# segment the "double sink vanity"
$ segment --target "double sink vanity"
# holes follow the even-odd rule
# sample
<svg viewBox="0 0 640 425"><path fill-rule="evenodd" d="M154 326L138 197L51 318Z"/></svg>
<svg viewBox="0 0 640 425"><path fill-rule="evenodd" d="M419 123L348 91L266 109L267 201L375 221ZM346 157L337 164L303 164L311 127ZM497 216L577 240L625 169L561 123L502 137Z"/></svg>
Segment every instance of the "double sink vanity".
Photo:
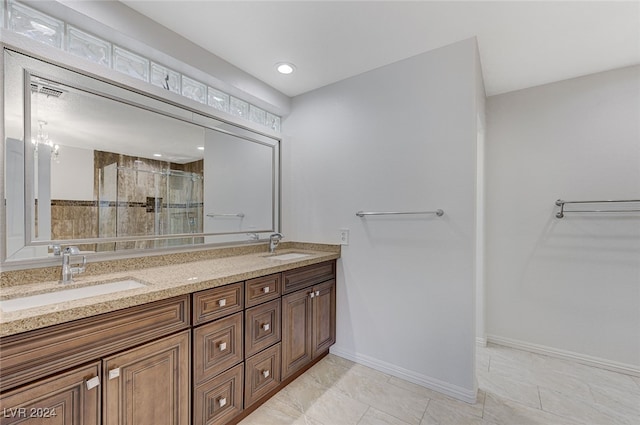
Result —
<svg viewBox="0 0 640 425"><path fill-rule="evenodd" d="M335 341L336 317L336 261L340 256L340 246L285 242L272 253L262 241L268 240L274 250L280 240L280 134L264 126L253 125L200 101L185 97L65 51L61 51L0 28L4 121L0 132L4 156L0 196L6 205L0 212L4 235L0 241L0 285L0 425L14 424L117 425L233 425L323 357ZM77 266L77 257L89 252L89 264Z"/></svg>
<svg viewBox="0 0 640 425"><path fill-rule="evenodd" d="M223 248L89 264L86 273L63 287L56 279L61 267L2 273L2 298L0 302L0 403L4 411L0 424L39 423L47 418L57 418L50 423L69 424L235 424L324 356L335 341L336 261L340 255L339 246L290 243L283 243L276 253L271 254L260 244L231 248Z"/></svg>

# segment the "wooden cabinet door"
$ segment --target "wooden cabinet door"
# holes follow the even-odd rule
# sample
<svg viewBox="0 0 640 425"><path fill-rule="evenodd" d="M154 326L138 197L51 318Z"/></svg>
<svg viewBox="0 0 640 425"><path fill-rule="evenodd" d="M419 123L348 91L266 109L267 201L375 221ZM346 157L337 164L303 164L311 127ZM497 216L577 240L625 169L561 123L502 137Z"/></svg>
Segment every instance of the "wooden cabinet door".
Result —
<svg viewBox="0 0 640 425"><path fill-rule="evenodd" d="M2 406L2 415L0 419L0 424L5 425L13 424L28 425L100 425L100 363L95 363L64 373L57 374L53 377L32 383L5 393L0 398L0 406Z"/></svg>
<svg viewBox="0 0 640 425"><path fill-rule="evenodd" d="M282 379L285 379L308 363L312 358L312 287L305 290L301 290L285 296L282 299Z"/></svg>
<svg viewBox="0 0 640 425"><path fill-rule="evenodd" d="M325 352L335 343L336 337L336 283L333 279L313 287L314 295L312 309L313 313L312 328L313 341L312 346L312 353L314 358Z"/></svg>
<svg viewBox="0 0 640 425"><path fill-rule="evenodd" d="M113 356L103 360L104 385L103 392L104 425L189 425L190 403L190 331L184 331L179 333Z"/></svg>

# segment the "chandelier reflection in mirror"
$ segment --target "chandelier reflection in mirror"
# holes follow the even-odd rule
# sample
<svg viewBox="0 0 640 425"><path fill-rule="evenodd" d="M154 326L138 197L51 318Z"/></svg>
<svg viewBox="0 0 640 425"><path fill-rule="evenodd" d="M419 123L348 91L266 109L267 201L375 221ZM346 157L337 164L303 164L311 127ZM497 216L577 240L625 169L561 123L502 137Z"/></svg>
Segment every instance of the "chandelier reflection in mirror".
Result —
<svg viewBox="0 0 640 425"><path fill-rule="evenodd" d="M49 137L48 133L44 132L43 126L47 125L47 122L39 119L38 124L38 130L35 138L32 138L31 141L34 146L34 150L37 155L39 146L43 145L48 146L51 150L51 158L54 159L58 157L59 153L59 145L54 143Z"/></svg>

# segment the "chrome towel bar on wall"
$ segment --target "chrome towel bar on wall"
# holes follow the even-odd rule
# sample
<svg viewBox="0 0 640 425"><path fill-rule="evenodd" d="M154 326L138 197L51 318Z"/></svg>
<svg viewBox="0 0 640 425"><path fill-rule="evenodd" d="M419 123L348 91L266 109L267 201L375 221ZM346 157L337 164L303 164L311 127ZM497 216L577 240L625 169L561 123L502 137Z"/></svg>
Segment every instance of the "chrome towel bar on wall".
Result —
<svg viewBox="0 0 640 425"><path fill-rule="evenodd" d="M555 205L560 207L560 211L556 213L556 218L563 218L566 213L615 213L636 212L640 212L640 200L611 200L589 201L566 201L559 199L555 203ZM573 204L611 204L615 205L626 204L630 204L635 208L591 209L577 209L565 210L565 205L570 205Z"/></svg>
<svg viewBox="0 0 640 425"><path fill-rule="evenodd" d="M442 209L438 209L434 211L426 211L404 212L370 212L360 211L356 212L356 216L361 217L373 215L405 215L428 214L434 214L438 216L443 216L444 212Z"/></svg>

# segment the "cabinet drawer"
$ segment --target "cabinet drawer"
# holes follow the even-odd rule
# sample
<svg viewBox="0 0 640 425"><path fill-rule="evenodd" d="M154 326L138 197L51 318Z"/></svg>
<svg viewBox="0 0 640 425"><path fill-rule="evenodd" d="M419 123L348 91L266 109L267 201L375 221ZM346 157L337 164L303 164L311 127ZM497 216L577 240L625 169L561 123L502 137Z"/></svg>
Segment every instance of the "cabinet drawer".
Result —
<svg viewBox="0 0 640 425"><path fill-rule="evenodd" d="M281 301L279 299L245 310L246 333L245 334L245 357L252 356L267 347L280 341L281 337Z"/></svg>
<svg viewBox="0 0 640 425"><path fill-rule="evenodd" d="M38 379L152 340L189 327L190 321L190 305L188 295L163 300L40 329L6 337L0 339L0 387L2 391Z"/></svg>
<svg viewBox="0 0 640 425"><path fill-rule="evenodd" d="M243 384L244 366L242 363L195 388L194 395L194 400L193 425L219 425L227 423L228 421L241 413L243 409Z"/></svg>
<svg viewBox="0 0 640 425"><path fill-rule="evenodd" d="M243 316L240 312L231 316L211 322L194 329L193 355L194 363L194 385L198 385L206 380L239 363L243 360Z"/></svg>
<svg viewBox="0 0 640 425"><path fill-rule="evenodd" d="M253 404L279 385L281 376L281 344L279 343L247 359L245 367L245 408Z"/></svg>
<svg viewBox="0 0 640 425"><path fill-rule="evenodd" d="M333 260L283 272L283 293L287 294L303 288L335 278L336 269L335 268L336 262Z"/></svg>
<svg viewBox="0 0 640 425"><path fill-rule="evenodd" d="M204 323L241 311L244 307L244 286L243 282L232 284L219 287L199 292L193 294L193 324L196 325Z"/></svg>
<svg viewBox="0 0 640 425"><path fill-rule="evenodd" d="M281 273L275 274L245 281L245 291L246 307L251 307L278 298L281 294Z"/></svg>

